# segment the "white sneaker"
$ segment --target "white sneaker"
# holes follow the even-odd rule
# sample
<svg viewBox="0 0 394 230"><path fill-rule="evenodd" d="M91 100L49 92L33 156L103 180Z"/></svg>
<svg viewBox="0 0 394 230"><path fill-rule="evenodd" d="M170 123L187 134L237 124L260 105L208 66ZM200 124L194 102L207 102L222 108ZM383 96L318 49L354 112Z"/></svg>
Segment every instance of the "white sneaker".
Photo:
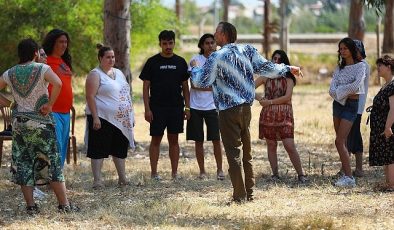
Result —
<svg viewBox="0 0 394 230"><path fill-rule="evenodd" d="M338 187L354 187L356 186L355 179L352 177L350 177L345 175L341 177L335 182L337 183L333 184Z"/></svg>
<svg viewBox="0 0 394 230"><path fill-rule="evenodd" d="M35 187L33 191L33 197L36 199L40 200L44 199L47 195L47 194L36 187Z"/></svg>

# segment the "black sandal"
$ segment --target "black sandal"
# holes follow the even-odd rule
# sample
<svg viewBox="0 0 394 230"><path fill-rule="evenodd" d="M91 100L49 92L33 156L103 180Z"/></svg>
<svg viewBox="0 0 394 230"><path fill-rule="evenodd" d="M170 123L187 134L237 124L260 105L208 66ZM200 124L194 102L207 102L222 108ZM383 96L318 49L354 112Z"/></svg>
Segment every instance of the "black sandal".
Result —
<svg viewBox="0 0 394 230"><path fill-rule="evenodd" d="M35 215L39 213L40 212L38 207L37 204L32 205L34 206L27 206L26 209L27 214L31 215Z"/></svg>

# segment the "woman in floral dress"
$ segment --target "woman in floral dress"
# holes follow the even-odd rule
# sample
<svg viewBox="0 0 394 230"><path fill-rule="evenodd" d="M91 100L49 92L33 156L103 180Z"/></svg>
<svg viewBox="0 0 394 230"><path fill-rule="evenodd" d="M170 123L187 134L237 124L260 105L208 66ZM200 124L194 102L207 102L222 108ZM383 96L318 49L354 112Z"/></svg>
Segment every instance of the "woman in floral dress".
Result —
<svg viewBox="0 0 394 230"><path fill-rule="evenodd" d="M378 71L378 75L384 79L385 83L373 100L373 104L370 117L371 126L369 154L369 162L370 166L383 166L386 178L385 184L382 188L386 191L394 191L394 135L393 137L394 122L394 59L386 54L383 58L379 58L376 62Z"/></svg>

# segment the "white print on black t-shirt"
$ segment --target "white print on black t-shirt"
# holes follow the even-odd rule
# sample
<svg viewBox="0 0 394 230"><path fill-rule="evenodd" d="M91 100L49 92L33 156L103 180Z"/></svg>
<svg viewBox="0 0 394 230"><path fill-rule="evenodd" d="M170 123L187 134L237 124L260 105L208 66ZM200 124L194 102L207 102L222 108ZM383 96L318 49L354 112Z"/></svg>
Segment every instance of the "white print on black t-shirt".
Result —
<svg viewBox="0 0 394 230"><path fill-rule="evenodd" d="M176 66L174 65L164 65L159 67L161 68L159 69L176 69Z"/></svg>

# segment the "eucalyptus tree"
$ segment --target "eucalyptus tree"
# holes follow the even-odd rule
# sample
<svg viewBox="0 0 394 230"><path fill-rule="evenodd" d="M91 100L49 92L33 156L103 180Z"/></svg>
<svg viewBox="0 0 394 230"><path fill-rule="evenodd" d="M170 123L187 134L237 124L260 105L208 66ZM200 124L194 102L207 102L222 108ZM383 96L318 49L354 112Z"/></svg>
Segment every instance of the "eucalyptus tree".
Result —
<svg viewBox="0 0 394 230"><path fill-rule="evenodd" d="M130 55L130 50L131 40L130 36L131 26L131 15L130 8L131 0L105 0L104 5L104 41L107 45L111 46L114 51L116 59L115 66L121 70L130 84L131 85Z"/></svg>
<svg viewBox="0 0 394 230"><path fill-rule="evenodd" d="M348 36L354 39L363 40L365 32L365 25L364 18L363 14L364 0L351 0L350 5L349 17Z"/></svg>

